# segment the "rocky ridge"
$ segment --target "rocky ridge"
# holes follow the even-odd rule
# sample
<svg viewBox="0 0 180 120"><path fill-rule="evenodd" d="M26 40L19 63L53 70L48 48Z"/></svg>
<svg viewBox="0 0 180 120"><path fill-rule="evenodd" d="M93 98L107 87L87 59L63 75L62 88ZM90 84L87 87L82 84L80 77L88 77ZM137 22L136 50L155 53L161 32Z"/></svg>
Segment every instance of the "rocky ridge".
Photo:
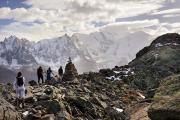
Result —
<svg viewBox="0 0 180 120"><path fill-rule="evenodd" d="M150 46L146 47L143 49L138 53L137 52L136 58L128 64L129 67L134 69L135 73L133 77L129 77L129 84L130 84L135 87L144 91L146 91L148 96L151 97L154 95L156 88L158 88L161 81L164 78L171 75L180 73L180 66L179 68L180 62L180 35L176 33L171 33L160 36L152 42Z"/></svg>
<svg viewBox="0 0 180 120"><path fill-rule="evenodd" d="M71 120L86 120L102 119L107 120L111 119L118 120L130 120L129 110L129 106L134 103L141 101L145 98L142 97L141 91L136 90L131 87L120 80L111 80L107 79L110 74L107 70L101 70L101 73L92 73L79 75L76 79L80 82L71 82L65 80L66 76L63 81L55 81L56 83L49 85L46 84L42 85L37 85L32 82L31 86L28 86L27 89L28 92L25 101L26 104L24 109L18 109L18 111L21 115L21 119L31 120L38 119L51 119L60 120L58 119ZM14 105L15 105L15 93L11 90L12 85L7 85L2 94L7 101ZM74 64L69 61L67 65L69 72L65 71L67 75L71 81L75 81L74 76L70 75L72 71L77 72L70 64ZM125 69L124 67L124 74L126 74ZM117 72L114 73L117 74Z"/></svg>

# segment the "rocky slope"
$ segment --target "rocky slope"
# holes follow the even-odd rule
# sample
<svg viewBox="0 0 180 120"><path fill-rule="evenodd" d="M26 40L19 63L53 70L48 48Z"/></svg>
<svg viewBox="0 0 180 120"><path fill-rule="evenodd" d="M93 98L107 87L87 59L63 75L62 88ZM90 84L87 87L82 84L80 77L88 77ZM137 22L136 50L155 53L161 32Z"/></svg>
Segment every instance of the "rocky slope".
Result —
<svg viewBox="0 0 180 120"><path fill-rule="evenodd" d="M20 115L16 110L14 106L9 103L4 99L3 100L2 96L0 96L0 119L3 120L20 120L21 119Z"/></svg>
<svg viewBox="0 0 180 120"><path fill-rule="evenodd" d="M25 101L26 104L24 109L18 109L18 111L21 115L22 119L30 120L39 119L43 119L41 120L47 119L58 120L62 119L67 120L92 120L96 119L113 120L130 120L129 111L129 106L133 103L135 103L144 99L139 91L132 88L128 85L119 80L115 81L107 80L107 75L105 72L84 74L77 76L77 72L72 63L68 63L66 69L66 76L63 81L57 81L53 80L49 85L46 84L38 86L33 82L27 87L28 92ZM6 100L10 102L11 104L15 105L15 93L11 90L11 85L7 85L3 90L2 94ZM71 77L66 82L67 76Z"/></svg>
<svg viewBox="0 0 180 120"><path fill-rule="evenodd" d="M154 92L153 92L159 85L162 79L168 76L176 73L180 73L180 66L179 68L180 62L180 35L175 33L171 33L173 34L166 34L159 37L152 42L150 46L146 47L139 52L136 56L136 59L129 63L129 67L134 69L135 73L135 75L133 77L129 78L131 82L130 82L133 86L145 91L149 92L149 96L153 96Z"/></svg>
<svg viewBox="0 0 180 120"><path fill-rule="evenodd" d="M173 75L164 79L160 86L156 92L155 97L154 95L154 100L148 112L149 116L152 120L180 120L180 75Z"/></svg>

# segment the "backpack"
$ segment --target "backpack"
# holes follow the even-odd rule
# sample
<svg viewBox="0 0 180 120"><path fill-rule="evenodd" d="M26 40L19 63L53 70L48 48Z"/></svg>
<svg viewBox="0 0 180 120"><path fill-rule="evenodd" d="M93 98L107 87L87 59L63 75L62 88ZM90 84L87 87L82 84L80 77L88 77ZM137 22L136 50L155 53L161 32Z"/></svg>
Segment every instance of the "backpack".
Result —
<svg viewBox="0 0 180 120"><path fill-rule="evenodd" d="M24 77L18 77L17 80L17 84L19 87L23 86L24 83L23 78Z"/></svg>

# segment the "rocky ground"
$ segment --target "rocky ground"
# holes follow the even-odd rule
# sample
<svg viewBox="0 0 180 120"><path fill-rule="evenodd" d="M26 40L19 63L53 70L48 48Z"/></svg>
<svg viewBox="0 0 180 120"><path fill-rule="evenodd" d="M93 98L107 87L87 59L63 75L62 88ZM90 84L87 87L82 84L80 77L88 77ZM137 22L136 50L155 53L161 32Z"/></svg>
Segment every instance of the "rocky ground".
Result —
<svg viewBox="0 0 180 120"><path fill-rule="evenodd" d="M5 120L10 119L14 120L19 119L32 120L36 119L41 120L151 120L180 120L180 113L179 109L180 103L180 90L180 79L179 75L180 69L179 67L180 63L180 35L176 34L167 34L158 38L149 46L140 51L135 59L126 66L116 66L112 69L103 69L96 73L91 72L86 74L79 75L72 61L69 61L65 69L65 73L62 81L58 81L55 79L47 84L37 85L36 81L31 81L27 87L28 92L25 101L25 109L15 107L16 103L15 95L11 84L5 85L0 85L0 93L2 94L0 107L0 118Z"/></svg>
<svg viewBox="0 0 180 120"><path fill-rule="evenodd" d="M137 103L142 101L145 99L140 90L137 90L124 83L121 79L126 76L133 74L133 72L130 68L122 67L117 67L112 70L106 69L108 70L102 70L98 73L94 73L84 74L78 76L77 71L74 66L72 62L69 62L65 69L65 76L63 77L63 81L58 82L58 84L56 80L48 84L50 85L45 84L39 85L34 81L29 82L30 86L26 87L28 92L25 101L26 104L24 109L16 108L20 115L20 118L28 120L40 119L45 120L53 119L60 120L92 120L96 119L111 120L130 120L130 106ZM16 103L15 94L12 89L12 87L9 83L2 92L3 97L15 107Z"/></svg>
<svg viewBox="0 0 180 120"><path fill-rule="evenodd" d="M107 80L103 79L92 79L88 74L86 77L87 79L83 78L80 83L76 83L66 82L60 84L52 85L28 86L28 93L25 100L26 104L25 109L18 109L18 112L21 113L21 117L28 120L37 119L54 119L60 120L58 119L72 120L70 119L78 120L89 119L87 120L100 119L107 119L128 120L130 116L128 111L128 106L133 103L138 103L136 102L140 101L144 99L138 94L141 93L129 87L128 85L124 84L120 81L111 82ZM12 104L15 105L15 94L13 91L3 92L4 98Z"/></svg>
<svg viewBox="0 0 180 120"><path fill-rule="evenodd" d="M148 112L149 116L154 120L180 120L180 74L176 75L173 75L166 78L165 78L156 92L153 103L152 103Z"/></svg>

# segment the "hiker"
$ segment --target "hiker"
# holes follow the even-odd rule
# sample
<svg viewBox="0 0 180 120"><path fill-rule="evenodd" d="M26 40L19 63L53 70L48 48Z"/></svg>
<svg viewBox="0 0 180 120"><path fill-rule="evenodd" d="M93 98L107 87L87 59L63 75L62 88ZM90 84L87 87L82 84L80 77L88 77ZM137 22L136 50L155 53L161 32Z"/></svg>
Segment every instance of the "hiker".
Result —
<svg viewBox="0 0 180 120"><path fill-rule="evenodd" d="M49 83L53 77L52 76L53 73L52 72L51 68L49 67L46 74L47 74L47 80L46 78L47 82L48 83Z"/></svg>
<svg viewBox="0 0 180 120"><path fill-rule="evenodd" d="M63 75L63 70L61 65L59 69L58 68L59 79L61 79Z"/></svg>
<svg viewBox="0 0 180 120"><path fill-rule="evenodd" d="M41 66L37 69L38 82L38 84L40 84L40 80L42 80L42 83L44 83L43 72L43 70Z"/></svg>
<svg viewBox="0 0 180 120"><path fill-rule="evenodd" d="M22 104L22 108L24 108L24 104L25 90L25 78L23 77L21 72L18 72L16 79L14 83L14 88L16 92L17 98L16 100L17 104L16 102L18 108L19 106L20 108L20 104Z"/></svg>

